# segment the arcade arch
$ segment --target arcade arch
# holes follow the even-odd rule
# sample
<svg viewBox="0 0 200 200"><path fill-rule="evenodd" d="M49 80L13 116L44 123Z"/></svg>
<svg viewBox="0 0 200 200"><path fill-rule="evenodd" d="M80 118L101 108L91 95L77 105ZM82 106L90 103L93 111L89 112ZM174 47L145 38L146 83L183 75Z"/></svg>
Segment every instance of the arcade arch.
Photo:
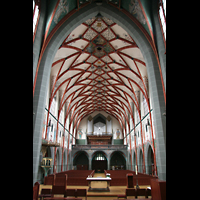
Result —
<svg viewBox="0 0 200 200"><path fill-rule="evenodd" d="M153 151L151 145L149 145L147 151L146 158L147 156L146 165L146 173L152 175L154 175L155 172L154 167L154 156Z"/></svg>
<svg viewBox="0 0 200 200"><path fill-rule="evenodd" d="M106 156L105 152L101 151L97 151L93 153L92 158L92 170L95 170L95 172L103 173L105 169L106 171L107 169L107 161L108 163L107 154Z"/></svg>
<svg viewBox="0 0 200 200"><path fill-rule="evenodd" d="M73 166L76 166L76 169L79 170L88 170L89 162L88 156L86 152L84 151L79 151L74 157L73 162Z"/></svg>
<svg viewBox="0 0 200 200"><path fill-rule="evenodd" d="M110 156L110 169L126 169L126 158L125 158L123 153L120 151L114 151Z"/></svg>

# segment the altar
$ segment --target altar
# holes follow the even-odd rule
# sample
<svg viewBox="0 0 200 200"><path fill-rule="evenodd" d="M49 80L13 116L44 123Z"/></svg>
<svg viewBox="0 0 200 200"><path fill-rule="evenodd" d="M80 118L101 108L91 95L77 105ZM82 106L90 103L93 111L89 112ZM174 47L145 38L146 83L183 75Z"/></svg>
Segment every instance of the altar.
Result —
<svg viewBox="0 0 200 200"><path fill-rule="evenodd" d="M105 178L101 177L87 177L86 180L88 181L88 185L89 187L88 191L110 191L109 186L110 186L110 182L112 179L108 177ZM102 183L101 185L102 182L106 182L106 184L107 182L106 187L102 187ZM100 185L100 187L93 186L96 185L97 185L97 184ZM95 183L95 184L94 183L92 188L92 182ZM97 183L99 182L101 183L99 184Z"/></svg>

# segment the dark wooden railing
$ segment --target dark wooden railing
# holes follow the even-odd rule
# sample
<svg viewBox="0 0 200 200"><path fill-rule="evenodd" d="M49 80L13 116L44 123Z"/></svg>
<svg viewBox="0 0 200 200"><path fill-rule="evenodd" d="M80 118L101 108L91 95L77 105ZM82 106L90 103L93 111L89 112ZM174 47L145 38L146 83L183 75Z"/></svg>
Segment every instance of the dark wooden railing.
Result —
<svg viewBox="0 0 200 200"><path fill-rule="evenodd" d="M100 145L102 144L97 145L89 144L87 145L72 145L72 149L75 150L80 150L95 149L105 149L120 150L127 150L127 145L118 145L104 144Z"/></svg>

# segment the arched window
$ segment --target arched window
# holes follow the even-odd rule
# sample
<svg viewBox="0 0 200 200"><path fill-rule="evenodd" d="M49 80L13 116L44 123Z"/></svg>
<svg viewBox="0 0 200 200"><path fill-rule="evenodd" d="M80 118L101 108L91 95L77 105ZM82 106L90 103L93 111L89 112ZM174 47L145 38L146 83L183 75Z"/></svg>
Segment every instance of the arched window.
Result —
<svg viewBox="0 0 200 200"><path fill-rule="evenodd" d="M95 157L94 160L105 160L105 158L103 154L102 153L98 153Z"/></svg>
<svg viewBox="0 0 200 200"><path fill-rule="evenodd" d="M159 5L159 15L162 28L164 39L166 42L166 0L160 0Z"/></svg>
<svg viewBox="0 0 200 200"><path fill-rule="evenodd" d="M37 21L38 23L39 13L39 1L37 0L33 0L33 35L34 35L36 27Z"/></svg>

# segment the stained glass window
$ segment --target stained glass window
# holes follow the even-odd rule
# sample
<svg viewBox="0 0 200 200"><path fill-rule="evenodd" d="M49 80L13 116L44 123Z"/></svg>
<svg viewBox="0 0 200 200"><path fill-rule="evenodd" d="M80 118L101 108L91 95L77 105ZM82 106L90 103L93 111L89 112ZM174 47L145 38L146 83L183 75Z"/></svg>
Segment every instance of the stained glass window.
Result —
<svg viewBox="0 0 200 200"><path fill-rule="evenodd" d="M99 153L95 156L95 158L93 159L98 160L105 160L105 158L103 154Z"/></svg>

